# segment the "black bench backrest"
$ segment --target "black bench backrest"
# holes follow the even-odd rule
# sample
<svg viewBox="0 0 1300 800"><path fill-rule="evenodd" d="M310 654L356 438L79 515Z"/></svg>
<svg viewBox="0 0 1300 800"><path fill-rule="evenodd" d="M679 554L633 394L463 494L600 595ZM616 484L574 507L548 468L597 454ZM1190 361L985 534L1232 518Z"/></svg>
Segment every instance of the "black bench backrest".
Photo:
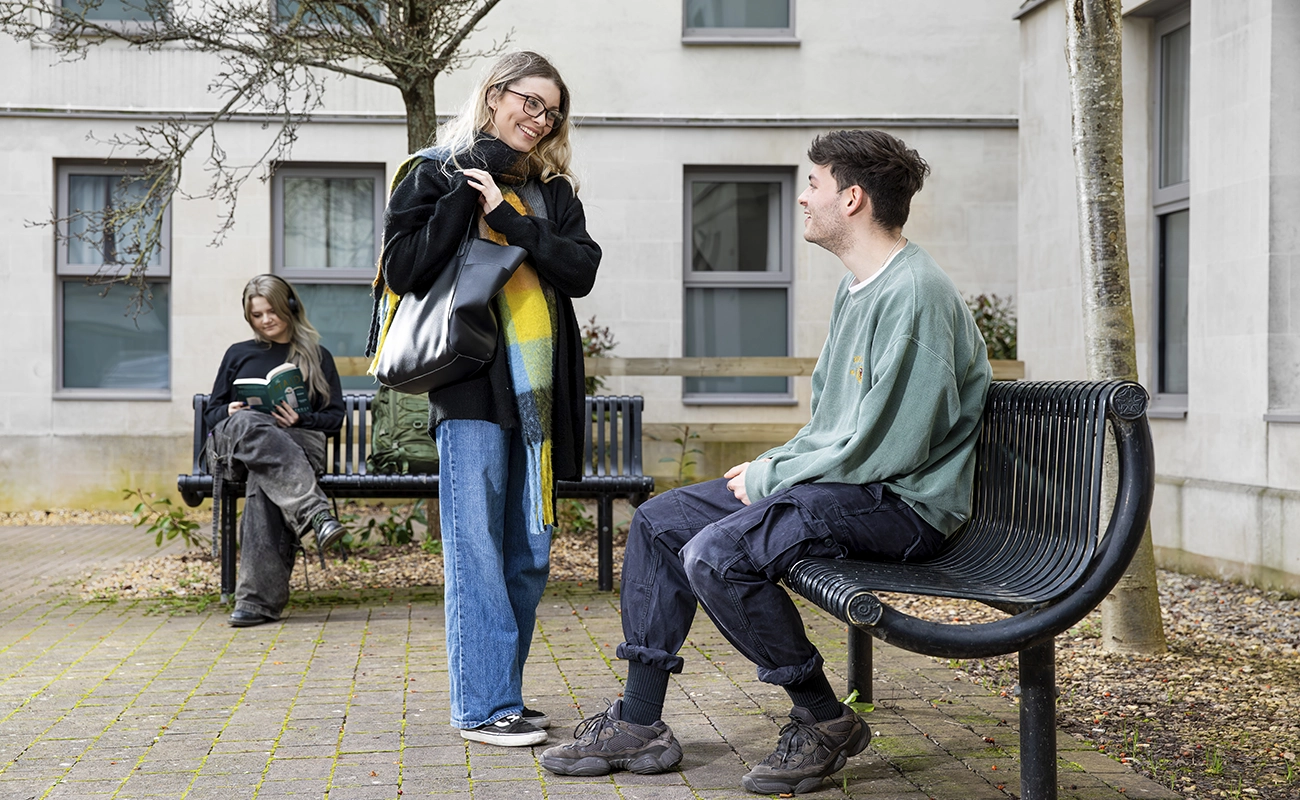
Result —
<svg viewBox="0 0 1300 800"><path fill-rule="evenodd" d="M583 478L642 477L641 396L587 396L585 400L586 418L591 420L585 443ZM369 454L372 438L369 395L347 394L344 398L345 412L343 425L339 433L329 438L326 475L337 476L367 475L366 458ZM210 395L196 394L193 400L195 415L192 474L196 476L208 474L202 458L208 431L202 414Z"/></svg>
<svg viewBox="0 0 1300 800"><path fill-rule="evenodd" d="M951 537L938 557L921 564L876 563L863 561L809 559L796 565L788 579L801 593L814 595L862 590L895 591L980 600L1012 611L1063 597L1084 578L1098 549L1103 492L1103 465L1108 410L1126 399L1115 392L1141 393L1138 416L1145 410L1145 395L1137 386L1080 382L1025 383L996 382L990 388L978 444L972 516L967 525Z"/></svg>

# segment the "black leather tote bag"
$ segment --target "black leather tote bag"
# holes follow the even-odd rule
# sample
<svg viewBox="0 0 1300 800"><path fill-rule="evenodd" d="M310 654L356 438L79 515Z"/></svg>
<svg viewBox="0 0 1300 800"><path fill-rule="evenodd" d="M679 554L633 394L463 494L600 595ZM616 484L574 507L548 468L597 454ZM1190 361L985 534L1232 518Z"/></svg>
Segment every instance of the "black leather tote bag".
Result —
<svg viewBox="0 0 1300 800"><path fill-rule="evenodd" d="M384 341L376 366L376 377L381 384L397 391L410 394L425 394L471 377L487 366L495 355L499 325L492 299L503 287L526 257L526 250L516 246L499 244L473 236L476 219L472 220L457 252L426 292L408 292L402 296Z"/></svg>

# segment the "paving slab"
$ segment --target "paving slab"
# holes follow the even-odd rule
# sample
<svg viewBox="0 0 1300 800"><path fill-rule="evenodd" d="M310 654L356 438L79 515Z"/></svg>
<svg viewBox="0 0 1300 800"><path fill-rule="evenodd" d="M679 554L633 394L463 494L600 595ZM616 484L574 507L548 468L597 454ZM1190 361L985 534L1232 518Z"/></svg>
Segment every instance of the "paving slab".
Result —
<svg viewBox="0 0 1300 800"><path fill-rule="evenodd" d="M0 800L11 798L327 798L331 800L586 798L677 800L729 800L746 797L739 778L771 750L790 705L783 691L757 681L754 668L732 648L701 612L684 653L688 666L671 681L664 716L685 746L681 769L657 777L627 774L581 779L550 775L536 763L542 748L504 749L465 741L448 725L442 603L436 591L378 592L324 602L298 598L284 621L245 630L225 625L226 608L164 613L146 601L88 602L74 594L72 576L156 553L152 540L128 526L0 527L9 568L0 577ZM1019 748L1016 707L962 681L934 660L877 644L873 745L809 798L978 800L1018 797ZM617 596L587 584L552 584L543 599L525 681L526 702L553 718L549 745L571 740L573 726L619 696L627 668L613 656L621 635ZM1059 761L1062 800L1177 797L1125 766L1061 733ZM827 657L832 685L844 686L844 628L840 622L801 601L811 636Z"/></svg>

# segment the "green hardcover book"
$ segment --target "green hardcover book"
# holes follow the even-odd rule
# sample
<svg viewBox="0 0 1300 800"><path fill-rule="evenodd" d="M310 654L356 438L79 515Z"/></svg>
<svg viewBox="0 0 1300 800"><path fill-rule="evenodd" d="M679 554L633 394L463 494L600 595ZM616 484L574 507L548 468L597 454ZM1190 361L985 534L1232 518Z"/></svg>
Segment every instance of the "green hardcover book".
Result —
<svg viewBox="0 0 1300 800"><path fill-rule="evenodd" d="M295 364L287 362L270 371L265 378L237 378L233 383L237 398L252 409L268 413L284 399L300 414L311 411L307 390L301 371Z"/></svg>

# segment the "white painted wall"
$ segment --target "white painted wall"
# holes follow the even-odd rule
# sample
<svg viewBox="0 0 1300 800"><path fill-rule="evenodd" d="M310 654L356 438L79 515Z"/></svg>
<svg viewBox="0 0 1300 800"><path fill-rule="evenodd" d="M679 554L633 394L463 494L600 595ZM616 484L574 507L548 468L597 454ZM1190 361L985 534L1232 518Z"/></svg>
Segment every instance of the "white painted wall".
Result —
<svg viewBox="0 0 1300 800"><path fill-rule="evenodd" d="M1285 374L1290 367L1296 211L1294 135L1283 128L1297 118L1294 96L1278 87L1292 86L1300 34L1295 5L1284 0L1193 0L1191 4L1191 186L1189 390L1185 417L1151 419L1159 475L1152 523L1158 557L1164 564L1276 586L1300 588L1300 425L1264 420L1269 411L1300 409L1300 382ZM1022 88L1019 212L1020 355L1031 379L1084 377L1078 229L1073 184L1068 86L1064 70L1065 22L1061 2L1040 5L1021 18ZM1125 167L1128 236L1140 377L1151 386L1155 241L1150 154L1153 134L1152 22L1141 14L1160 3L1127 2L1124 33Z"/></svg>
<svg viewBox="0 0 1300 800"><path fill-rule="evenodd" d="M1017 28L1002 0L919 0L910 3L802 2L797 6L798 46L687 46L680 39L680 3L538 2L503 0L468 46L471 50L512 30L511 43L550 54L567 78L581 124L575 136L576 165L591 231L606 252L596 290L576 304L581 319L594 315L615 332L619 356L678 356L682 347L682 180L685 165L785 166L807 174L806 148L813 135L840 124L884 123L931 162L934 174L915 201L908 236L931 251L964 291L1016 294ZM208 202L178 202L172 216L172 387L170 400L91 400L56 398L54 239L49 229L23 224L47 217L54 201L56 160L105 157L108 150L85 136L107 137L136 123L113 113L204 109L214 103L206 88L215 60L176 51L148 55L109 47L78 63L56 64L51 50L0 40L0 70L9 77L0 111L0 162L9 178L0 189L0 327L7 345L0 360L0 508L109 503L128 485L171 493L176 473L188 471L192 394L209 390L219 357L230 342L249 336L236 299L249 276L270 270L270 185L251 180L240 195L235 227L218 248L210 246L219 211ZM328 93L327 121L306 125L292 154L295 161L381 163L390 176L407 152L397 92L353 81L339 81ZM647 422L805 421L808 382L796 381L799 405L783 407L688 407L681 404L679 378L611 380L612 391L645 394ZM840 265L832 256L800 241L795 244L794 354L814 357L820 350ZM254 159L267 137L255 122L223 125L220 136L233 161ZM450 114L461 101L482 61L439 81L439 107ZM198 189L203 177L197 161L186 172L185 188Z"/></svg>

